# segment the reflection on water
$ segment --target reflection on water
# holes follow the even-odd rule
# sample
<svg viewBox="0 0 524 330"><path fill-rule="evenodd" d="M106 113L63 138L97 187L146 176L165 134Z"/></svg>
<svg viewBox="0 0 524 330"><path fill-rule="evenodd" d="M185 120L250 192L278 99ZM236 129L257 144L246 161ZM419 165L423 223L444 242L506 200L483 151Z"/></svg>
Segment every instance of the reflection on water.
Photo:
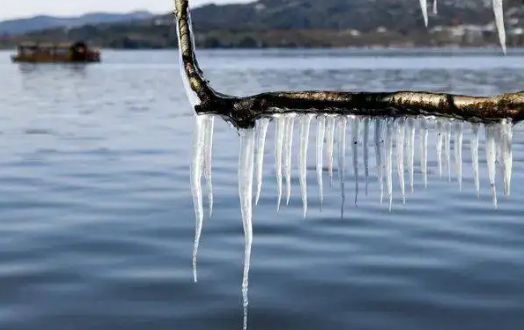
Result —
<svg viewBox="0 0 524 330"><path fill-rule="evenodd" d="M477 196L480 196L480 167L487 168L493 207L498 208L498 201L496 183L497 171L502 178L505 196L510 196L512 169L512 123L508 120L487 124L472 123L449 119L426 117L364 117L340 115L280 114L270 118L259 119L254 128L239 130L240 144L238 171L238 188L245 239L244 268L242 287L244 306L244 329L247 329L248 283L253 235L253 181L256 176L255 200L259 201L263 179L264 156L268 129L271 123L274 128L275 175L277 182L277 211L280 210L283 191L283 175L286 183L286 205L290 201L292 185L292 159L295 152L293 146L295 121L301 125L298 135L298 175L304 218L308 215L308 168L311 121L316 120L316 177L321 209L324 201L323 180L326 174L333 181L335 155L337 160L336 170L340 197L341 219L345 218L346 203L347 159L351 153L354 203L358 206L360 190L361 173L364 173L365 194L367 195L369 182L379 184L380 196L376 196L382 204L386 198L389 212L393 210L395 195L404 204L409 200L406 185L406 174L409 182L409 193L415 193L415 172L422 176L425 188L429 186L429 175L428 152L435 152L437 161L435 165L441 178L446 168L449 182L455 179L458 189L462 190L464 162L463 155L465 131L469 131L470 165ZM209 216L212 215L213 198L212 181L212 153L214 117L210 115L202 115L195 118L191 182L196 221L193 259L194 279L197 280L197 258L204 218L202 187L202 177L205 178L208 198ZM486 164L480 164L479 151L483 142L486 156ZM436 143L429 145L430 131ZM485 131L485 139L480 141L481 131ZM416 164L416 157L419 161L418 170ZM346 146L349 140L352 147ZM370 141L369 135L375 137Z"/></svg>

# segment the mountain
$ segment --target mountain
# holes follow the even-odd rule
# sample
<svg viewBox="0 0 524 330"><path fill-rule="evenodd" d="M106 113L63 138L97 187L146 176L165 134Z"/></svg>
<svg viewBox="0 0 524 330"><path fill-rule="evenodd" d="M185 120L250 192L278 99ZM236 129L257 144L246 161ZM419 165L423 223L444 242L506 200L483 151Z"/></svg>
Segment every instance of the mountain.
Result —
<svg viewBox="0 0 524 330"><path fill-rule="evenodd" d="M0 34L15 35L23 34L28 32L53 28L62 27L70 28L82 26L90 24L113 23L117 23L128 22L147 19L153 17L154 15L146 11L138 11L124 14L110 13L91 13L75 17L58 17L42 15L28 18L9 20L0 22Z"/></svg>
<svg viewBox="0 0 524 330"><path fill-rule="evenodd" d="M252 3L220 5L212 4L192 9L197 46L211 48L252 47L351 47L476 46L499 46L492 10L492 0L438 0L438 15L431 13L429 27L425 28L418 0L259 0ZM65 41L86 40L101 47L116 48L154 48L177 47L173 15L167 14L141 19L83 25L71 28L54 28L31 32L14 38L0 37L0 47L11 47L18 42L25 40L50 41ZM508 46L524 46L524 0L504 0ZM428 0L428 6L432 7L433 1Z"/></svg>
<svg viewBox="0 0 524 330"><path fill-rule="evenodd" d="M268 29L356 29L360 31L370 31L382 26L388 29L400 31L407 31L424 27L419 1L412 0L261 0L256 2L245 4L236 4L220 6L210 5L198 8L193 13L193 19L198 30L225 29L251 30ZM441 25L471 24L475 25L486 24L493 22L492 0L438 0L438 15L431 15L430 26ZM506 15L515 15L518 11L520 18L524 12L524 0L504 0ZM428 0L428 6L432 6L433 0ZM521 20L520 26L524 27Z"/></svg>

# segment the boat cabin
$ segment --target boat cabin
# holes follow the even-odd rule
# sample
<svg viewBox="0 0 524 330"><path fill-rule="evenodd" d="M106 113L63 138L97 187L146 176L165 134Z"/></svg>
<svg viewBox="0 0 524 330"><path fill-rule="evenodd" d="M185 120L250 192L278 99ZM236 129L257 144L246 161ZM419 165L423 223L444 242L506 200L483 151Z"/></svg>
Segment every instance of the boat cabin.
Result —
<svg viewBox="0 0 524 330"><path fill-rule="evenodd" d="M96 50L90 49L85 42L77 42L70 44L35 43L25 43L18 45L18 54L12 57L13 62L49 63L54 63L59 62L63 63L74 62L100 62L100 51Z"/></svg>

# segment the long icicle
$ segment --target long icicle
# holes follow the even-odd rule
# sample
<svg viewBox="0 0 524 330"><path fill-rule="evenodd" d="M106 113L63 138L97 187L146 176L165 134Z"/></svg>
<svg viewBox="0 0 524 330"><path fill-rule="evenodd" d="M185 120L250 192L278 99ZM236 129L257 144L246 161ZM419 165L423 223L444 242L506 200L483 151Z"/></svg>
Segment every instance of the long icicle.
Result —
<svg viewBox="0 0 524 330"><path fill-rule="evenodd" d="M511 121L506 119L502 121L502 156L504 179L504 188L505 196L510 196L511 194L512 165L513 163L512 145L513 135L513 125Z"/></svg>
<svg viewBox="0 0 524 330"><path fill-rule="evenodd" d="M495 19L495 21L498 33L499 41L502 48L504 54L506 54L506 34L505 30L504 17L503 0L493 0L493 7Z"/></svg>
<svg viewBox="0 0 524 330"><path fill-rule="evenodd" d="M360 128L360 120L358 116L350 117L352 122L352 131L351 129L352 138L351 142L352 146L353 168L353 172L355 183L355 197L354 202L356 206L358 204L359 186L359 172L358 151Z"/></svg>
<svg viewBox="0 0 524 330"><path fill-rule="evenodd" d="M368 195L368 191L369 171L369 128L370 118L366 117L364 120L363 145L364 166L365 184L365 192L366 196Z"/></svg>
<svg viewBox="0 0 524 330"><path fill-rule="evenodd" d="M470 144L471 146L471 153L473 172L473 176L477 197L478 199L480 196L480 189L479 166L479 124L473 122L472 127L472 132Z"/></svg>
<svg viewBox="0 0 524 330"><path fill-rule="evenodd" d="M333 178L334 148L335 126L335 116L327 116L326 139L326 151L327 165L330 181L331 187L333 184Z"/></svg>
<svg viewBox="0 0 524 330"><path fill-rule="evenodd" d="M244 251L244 264L242 288L243 302L244 312L243 329L246 330L248 321L248 307L249 303L248 298L249 276L251 257L251 253L253 238L252 212L253 190L253 170L255 133L253 129L243 130L239 133L241 137L239 163L238 172L238 183L241 212L243 222L245 250Z"/></svg>
<svg viewBox="0 0 524 330"><path fill-rule="evenodd" d="M410 186L410 190L413 194L414 190L414 170L415 148L415 122L413 118L408 118L407 120L408 136L406 144L407 160L408 167L409 173Z"/></svg>
<svg viewBox="0 0 524 330"><path fill-rule="evenodd" d="M282 198L282 183L283 179L282 175L283 161L283 146L286 122L286 117L279 115L276 118L277 124L276 122L275 143L275 168L277 183L277 191L278 195L277 204L277 210L281 210L280 209Z"/></svg>
<svg viewBox="0 0 524 330"><path fill-rule="evenodd" d="M346 133L347 119L345 116L341 116L338 120L338 140L337 138L338 144L338 171L340 184L341 196L341 219L345 218L344 217L345 197L345 159L346 155L345 151L346 147Z"/></svg>
<svg viewBox="0 0 524 330"><path fill-rule="evenodd" d="M462 122L457 122L454 129L455 131L455 141L454 145L455 157L455 168L460 191L462 191L463 173L463 126Z"/></svg>
<svg viewBox="0 0 524 330"><path fill-rule="evenodd" d="M443 161L442 152L443 148L444 132L441 118L436 120L437 124L437 139L436 144L437 158L438 164L439 176L442 177L443 173Z"/></svg>
<svg viewBox="0 0 524 330"><path fill-rule="evenodd" d="M428 24L428 15L427 0L419 0L421 9L422 11L424 22L424 23L427 28Z"/></svg>
<svg viewBox="0 0 524 330"><path fill-rule="evenodd" d="M426 119L422 118L420 122L420 158L420 162L421 171L423 175L424 187L427 188L428 184L428 153L427 149L428 145L428 124Z"/></svg>
<svg viewBox="0 0 524 330"><path fill-rule="evenodd" d="M323 154L326 125L326 117L323 115L317 117L317 125L316 148L316 170L319 193L320 207L322 209L324 197L323 190L323 159L324 155Z"/></svg>
<svg viewBox="0 0 524 330"><path fill-rule="evenodd" d="M445 149L446 161L448 172L448 181L452 182L451 181L451 123L446 121L445 126Z"/></svg>
<svg viewBox="0 0 524 330"><path fill-rule="evenodd" d="M399 118L396 122L396 139L395 143L396 147L397 165L397 171L401 193L403 204L407 203L406 202L405 185L405 169L404 165L405 161L404 157L405 131L405 118Z"/></svg>
<svg viewBox="0 0 524 330"><path fill-rule="evenodd" d="M498 206L496 188L496 151L495 134L496 134L495 130L496 128L492 125L486 125L486 158L487 162L488 174L493 203L496 209Z"/></svg>
<svg viewBox="0 0 524 330"><path fill-rule="evenodd" d="M434 15L438 15L438 0L433 0L433 13Z"/></svg>
<svg viewBox="0 0 524 330"><path fill-rule="evenodd" d="M300 117L300 140L299 161L299 165L300 171L299 177L303 207L303 213L304 219L307 215L308 204L307 183L307 164L308 150L309 140L310 126L312 118L312 115L308 114Z"/></svg>
<svg viewBox="0 0 524 330"><path fill-rule="evenodd" d="M193 251L193 276L194 282L198 282L197 269L198 250L203 227L204 213L203 209L202 186L201 180L202 178L204 163L204 152L205 126L206 128L205 120L205 116L199 116L197 115L195 119L195 123L193 135L192 156L191 171L190 177L195 217L195 233Z"/></svg>
<svg viewBox="0 0 524 330"><path fill-rule="evenodd" d="M257 141L256 152L256 177L257 183L255 204L259 205L258 204L260 198L263 179L263 168L264 162L265 146L267 135L268 127L270 122L269 118L262 118L257 121L256 130L256 137Z"/></svg>
<svg viewBox="0 0 524 330"><path fill-rule="evenodd" d="M213 212L213 207L214 201L213 196L212 173L212 159L213 141L214 127L214 123L215 117L206 114L205 119L205 127L204 132L205 136L204 145L204 177L206 181L207 191L208 195L208 199L209 217L211 217Z"/></svg>
<svg viewBox="0 0 524 330"><path fill-rule="evenodd" d="M393 143L392 134L394 121L391 119L386 119L386 123L385 146L385 163L386 179L387 195L389 199L389 211L392 211L393 198L392 181L392 165Z"/></svg>
<svg viewBox="0 0 524 330"><path fill-rule="evenodd" d="M379 183L380 191L380 202L383 203L384 191L384 175L382 159L384 142L383 139L384 134L383 133L384 126L383 125L383 119L379 118L375 118L374 133L375 154L375 158L377 175L377 179Z"/></svg>
<svg viewBox="0 0 524 330"><path fill-rule="evenodd" d="M291 184L292 162L292 156L293 142L294 130L295 116L296 115L292 114L287 115L285 139L284 140L284 164L286 184L286 204L289 204L291 195Z"/></svg>

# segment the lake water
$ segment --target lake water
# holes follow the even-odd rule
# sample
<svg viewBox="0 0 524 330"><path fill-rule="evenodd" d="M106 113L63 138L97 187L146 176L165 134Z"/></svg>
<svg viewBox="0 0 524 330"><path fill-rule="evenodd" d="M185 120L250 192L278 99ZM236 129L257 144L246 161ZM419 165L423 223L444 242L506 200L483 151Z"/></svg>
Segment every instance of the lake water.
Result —
<svg viewBox="0 0 524 330"><path fill-rule="evenodd" d="M524 327L524 185L524 125L503 123L488 126L429 118L401 118L394 120L348 117L281 117L257 123L257 129L238 131L220 118L194 116L183 91L175 51L103 52L104 63L93 65L11 65L8 51L0 54L0 329L242 329L245 319L248 329L519 329ZM267 90L333 89L338 90L430 90L481 95L524 90L524 50L515 50L503 58L498 51L420 50L300 50L232 51L201 51L202 67L217 90L241 96ZM251 258L245 258L244 224L248 234L251 198L258 190L258 173L263 175L259 203L252 208ZM321 145L323 200L321 204L316 159ZM207 179L212 173L213 211L209 217ZM193 270L194 237L202 229ZM282 197L278 211L278 172L282 174ZM260 150L265 124L268 128L264 154ZM265 156L263 170L259 171L260 154ZM294 122L294 139L288 138Z"/></svg>

